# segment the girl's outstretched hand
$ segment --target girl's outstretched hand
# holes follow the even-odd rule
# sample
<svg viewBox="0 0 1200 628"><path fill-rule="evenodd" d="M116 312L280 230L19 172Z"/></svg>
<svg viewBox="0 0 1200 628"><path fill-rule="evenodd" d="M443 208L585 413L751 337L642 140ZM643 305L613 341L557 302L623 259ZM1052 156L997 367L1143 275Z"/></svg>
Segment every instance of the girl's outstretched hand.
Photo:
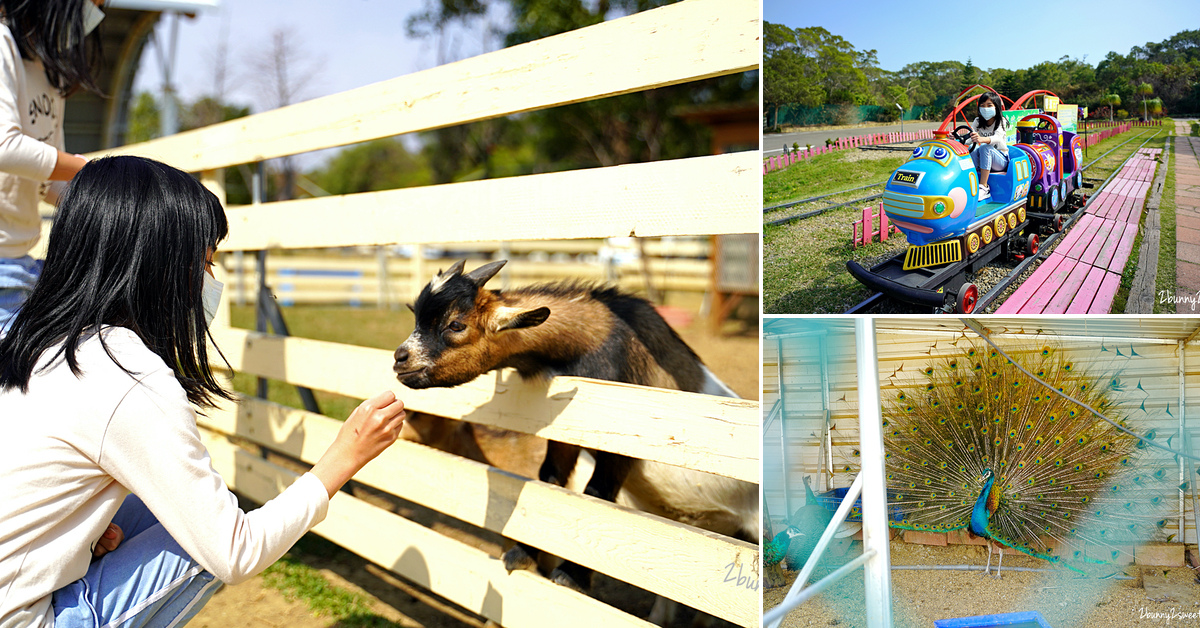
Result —
<svg viewBox="0 0 1200 628"><path fill-rule="evenodd" d="M331 497L356 473L368 462L378 456L397 439L405 420L404 403L391 391L385 391L359 405L344 423L334 441L311 471L322 481Z"/></svg>
<svg viewBox="0 0 1200 628"><path fill-rule="evenodd" d="M116 549L119 544L123 541L123 531L116 523L110 523L101 537L97 540L92 553L94 559L98 559L110 552Z"/></svg>

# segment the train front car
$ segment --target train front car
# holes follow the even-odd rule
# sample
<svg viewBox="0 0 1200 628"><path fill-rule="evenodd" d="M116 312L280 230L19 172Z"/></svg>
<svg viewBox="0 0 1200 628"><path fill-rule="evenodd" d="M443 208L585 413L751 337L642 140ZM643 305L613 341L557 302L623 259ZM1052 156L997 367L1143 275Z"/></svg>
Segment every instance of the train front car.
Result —
<svg viewBox="0 0 1200 628"><path fill-rule="evenodd" d="M968 276L1003 254L1021 256L1037 252L1038 234L1026 231L1025 196L1031 185L1030 160L1022 150L1009 150L1010 160L1006 171L989 173L991 197L983 201L978 200L978 174L966 146L956 139L937 138L922 143L914 150L910 159L892 173L885 187L883 206L889 221L905 233L909 244L904 253L865 268L852 259L847 262L847 269L859 282L889 298L938 311L971 313L980 294ZM966 139L966 131L961 131L957 138Z"/></svg>
<svg viewBox="0 0 1200 628"><path fill-rule="evenodd" d="M975 168L966 147L954 140L935 139L923 143L913 150L911 158L891 175L884 192L883 207L890 221L903 231L911 245L924 245L961 234L974 217L978 184Z"/></svg>

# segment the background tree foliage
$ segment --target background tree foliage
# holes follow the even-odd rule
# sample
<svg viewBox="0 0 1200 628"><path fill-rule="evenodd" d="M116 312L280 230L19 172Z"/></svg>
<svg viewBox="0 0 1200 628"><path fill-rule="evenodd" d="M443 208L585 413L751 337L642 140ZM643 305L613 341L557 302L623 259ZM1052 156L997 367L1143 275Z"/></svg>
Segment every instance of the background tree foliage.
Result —
<svg viewBox="0 0 1200 628"><path fill-rule="evenodd" d="M1163 114L1200 112L1200 30L1184 30L1166 40L1132 48L1127 56L1112 51L1096 65L1068 56L1019 69L994 68L985 70L959 61L925 61L909 64L895 72L878 69L875 50L857 51L851 43L818 27L796 28L766 22L764 30L763 92L767 111L778 105L795 104L811 107L836 104L866 104L883 106L887 116L894 114L894 102L909 107L937 105L931 117L942 117L950 110L947 101L975 82L990 85L1013 100L1035 89L1049 89L1068 102L1088 107L1095 116L1106 116L1122 101L1133 115L1141 115L1143 95L1138 87L1147 84L1154 99L1145 94L1147 115L1155 107Z"/></svg>
<svg viewBox="0 0 1200 628"><path fill-rule="evenodd" d="M694 82L423 133L425 148L422 154L432 168L435 183L449 181L642 162L707 154L711 143L708 128L679 117L679 110L700 105L756 101L758 72ZM450 30L484 18L495 5L509 18L506 25L491 24L505 46L518 45L671 3L675 0L601 0L592 3L579 0L428 0L425 10L409 18L409 35L435 39L445 38Z"/></svg>

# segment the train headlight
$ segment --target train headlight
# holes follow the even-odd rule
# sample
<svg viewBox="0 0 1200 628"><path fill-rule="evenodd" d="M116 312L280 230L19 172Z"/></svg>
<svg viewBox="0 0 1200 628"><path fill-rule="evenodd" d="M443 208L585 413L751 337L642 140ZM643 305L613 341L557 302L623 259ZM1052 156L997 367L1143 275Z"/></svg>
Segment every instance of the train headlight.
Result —
<svg viewBox="0 0 1200 628"><path fill-rule="evenodd" d="M933 206L933 210L936 216L940 216L946 212L947 208L946 204L941 201L937 201Z"/></svg>

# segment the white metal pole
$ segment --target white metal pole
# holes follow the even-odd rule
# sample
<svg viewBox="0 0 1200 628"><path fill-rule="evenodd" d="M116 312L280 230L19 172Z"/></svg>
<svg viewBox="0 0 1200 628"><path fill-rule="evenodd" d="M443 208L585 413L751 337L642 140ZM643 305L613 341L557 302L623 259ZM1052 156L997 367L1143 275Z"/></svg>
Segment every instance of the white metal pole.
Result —
<svg viewBox="0 0 1200 628"><path fill-rule="evenodd" d="M1182 442L1187 443L1185 412L1186 395L1185 342L1180 340L1178 347L1178 355L1179 404L1178 411L1179 434L1183 437ZM1190 479L1186 469L1191 467L1191 463L1182 457L1178 457L1179 463L1180 486L1179 497L1179 542L1187 544L1185 503L1187 490L1183 487ZM1196 531L1200 534L1200 525Z"/></svg>
<svg viewBox="0 0 1200 628"><path fill-rule="evenodd" d="M855 319L858 386L859 425L863 483L862 498L864 553L874 549L875 555L865 563L864 573L866 593L866 624L871 628L892 628L889 539L886 494L878 361L874 319L864 317Z"/></svg>

